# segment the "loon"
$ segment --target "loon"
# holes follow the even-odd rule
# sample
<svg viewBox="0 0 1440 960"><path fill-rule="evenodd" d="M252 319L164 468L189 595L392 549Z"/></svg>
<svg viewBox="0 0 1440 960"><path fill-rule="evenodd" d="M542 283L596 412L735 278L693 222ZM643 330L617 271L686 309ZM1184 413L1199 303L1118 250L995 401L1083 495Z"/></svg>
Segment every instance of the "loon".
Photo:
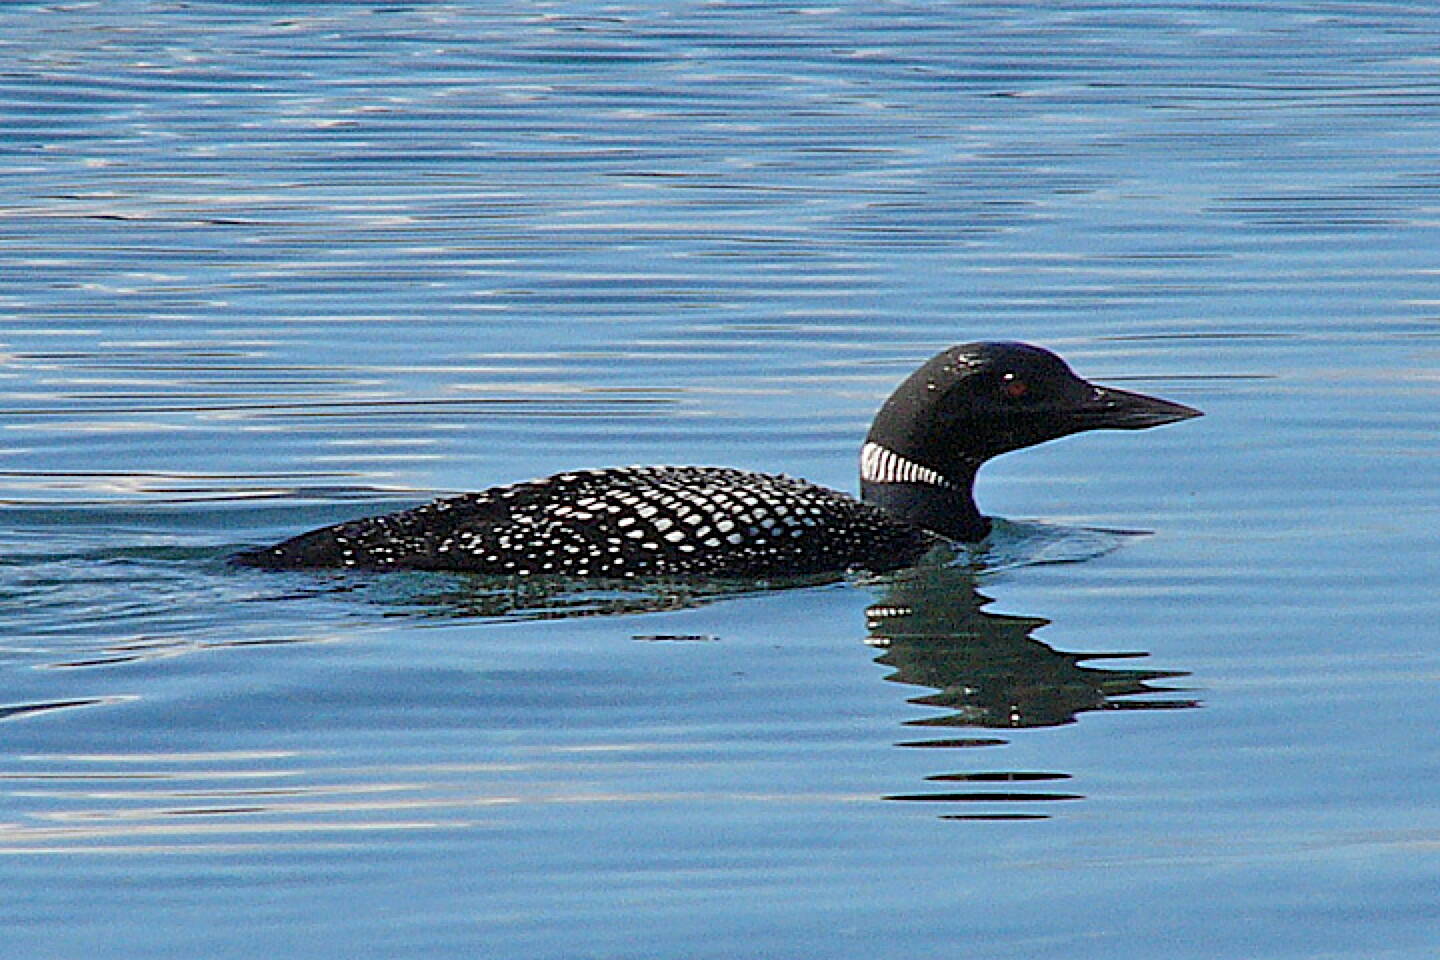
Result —
<svg viewBox="0 0 1440 960"><path fill-rule="evenodd" d="M1060 356L1024 343L991 341L956 345L936 355L901 383L880 409L861 449L861 499L792 477L719 467L643 466L580 470L434 501L416 508L320 528L232 558L242 565L271 569L332 568L438 570L516 577L543 576L608 579L691 577L763 579L909 567L939 544L983 541L992 525L974 504L973 483L981 465L995 456L1079 432L1097 429L1144 429L1200 416L1202 412L1178 403L1091 383L1075 375Z"/></svg>

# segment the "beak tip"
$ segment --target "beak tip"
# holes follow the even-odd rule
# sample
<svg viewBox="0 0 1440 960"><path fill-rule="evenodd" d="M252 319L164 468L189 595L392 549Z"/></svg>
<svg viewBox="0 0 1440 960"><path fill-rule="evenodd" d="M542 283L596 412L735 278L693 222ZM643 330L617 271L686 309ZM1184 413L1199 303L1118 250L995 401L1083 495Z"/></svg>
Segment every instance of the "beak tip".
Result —
<svg viewBox="0 0 1440 960"><path fill-rule="evenodd" d="M1099 416L1090 426L1115 429L1144 429L1179 422L1204 416L1203 411L1189 406L1160 398L1111 388L1099 388L1104 404Z"/></svg>
<svg viewBox="0 0 1440 960"><path fill-rule="evenodd" d="M1176 404L1183 409L1177 412L1177 422L1190 419L1199 418L1205 416L1204 411L1184 405Z"/></svg>

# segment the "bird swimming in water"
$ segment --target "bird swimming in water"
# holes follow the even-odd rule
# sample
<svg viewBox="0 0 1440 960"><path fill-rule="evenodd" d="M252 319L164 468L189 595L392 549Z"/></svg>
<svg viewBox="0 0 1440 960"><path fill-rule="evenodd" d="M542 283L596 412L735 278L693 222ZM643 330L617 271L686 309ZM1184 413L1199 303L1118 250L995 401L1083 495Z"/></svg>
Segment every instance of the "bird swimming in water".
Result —
<svg viewBox="0 0 1440 960"><path fill-rule="evenodd" d="M979 466L997 455L1091 429L1144 429L1200 416L1202 412L1175 402L1090 383L1074 374L1062 359L1048 350L1017 342L977 342L952 347L936 355L900 384L880 409L860 453L861 499L792 477L719 467L638 466L565 472L546 478L445 498L409 510L327 526L233 558L239 564L268 569L327 568L441 570L502 576L619 579L678 577L765 579L867 570L878 572L912 565L937 545L984 540L992 526L973 501L973 486Z"/></svg>

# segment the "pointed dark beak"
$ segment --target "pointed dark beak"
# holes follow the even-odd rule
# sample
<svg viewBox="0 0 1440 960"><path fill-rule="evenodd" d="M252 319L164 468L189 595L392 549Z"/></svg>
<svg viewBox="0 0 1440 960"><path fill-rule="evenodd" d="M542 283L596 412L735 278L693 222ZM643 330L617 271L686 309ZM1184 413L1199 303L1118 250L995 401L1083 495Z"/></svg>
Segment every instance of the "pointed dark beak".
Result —
<svg viewBox="0 0 1440 960"><path fill-rule="evenodd" d="M1112 388L1093 385L1093 395L1072 414L1077 430L1104 429L1139 430L1203 416L1201 411L1178 403L1138 393Z"/></svg>

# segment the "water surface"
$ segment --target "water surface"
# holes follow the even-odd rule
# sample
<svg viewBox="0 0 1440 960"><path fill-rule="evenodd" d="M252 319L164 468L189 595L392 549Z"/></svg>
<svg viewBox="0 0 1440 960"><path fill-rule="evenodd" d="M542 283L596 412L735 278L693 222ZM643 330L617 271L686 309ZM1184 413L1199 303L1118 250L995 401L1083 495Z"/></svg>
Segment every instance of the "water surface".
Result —
<svg viewBox="0 0 1440 960"><path fill-rule="evenodd" d="M1435 627L1440 331L1437 22L1426 4L881 4L858 8L770 4L569 5L120 2L0 8L0 768L0 920L12 951L29 956L658 957L1418 957L1433 954L1440 887ZM454 576L270 574L227 567L228 553L318 525L568 468L630 463L711 463L787 472L853 491L857 446L878 403L918 362L948 343L1001 336L1049 345L1087 376L1203 407L1207 418L1157 431L1084 435L997 460L980 477L981 507L1006 519L986 549L950 569L776 590L500 592Z"/></svg>

